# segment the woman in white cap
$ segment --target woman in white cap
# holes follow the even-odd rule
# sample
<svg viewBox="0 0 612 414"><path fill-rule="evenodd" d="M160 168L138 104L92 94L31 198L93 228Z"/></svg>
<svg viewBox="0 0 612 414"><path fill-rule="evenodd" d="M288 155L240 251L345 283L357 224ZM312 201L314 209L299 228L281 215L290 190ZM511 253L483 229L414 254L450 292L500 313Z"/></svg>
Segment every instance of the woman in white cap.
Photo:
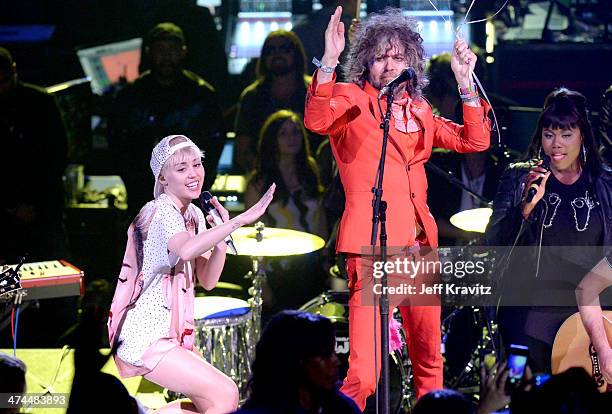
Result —
<svg viewBox="0 0 612 414"><path fill-rule="evenodd" d="M232 219L215 197L211 201L225 223L207 230L202 211L190 202L200 196L205 173L201 162L202 152L189 138L179 135L164 137L153 149L150 163L155 178L154 199L143 207L130 227L125 257L109 318L109 331L111 343L116 351L115 361L120 373L124 377L139 375L166 388L189 397L191 402L174 402L160 409L160 413L176 412L213 414L232 412L238 405L238 389L231 379L205 361L193 346L195 337L193 318L194 288L196 278L205 289L212 289L217 283L224 265L227 246L223 239L239 227L254 222L263 214L272 199L275 188L274 183L253 207Z"/></svg>

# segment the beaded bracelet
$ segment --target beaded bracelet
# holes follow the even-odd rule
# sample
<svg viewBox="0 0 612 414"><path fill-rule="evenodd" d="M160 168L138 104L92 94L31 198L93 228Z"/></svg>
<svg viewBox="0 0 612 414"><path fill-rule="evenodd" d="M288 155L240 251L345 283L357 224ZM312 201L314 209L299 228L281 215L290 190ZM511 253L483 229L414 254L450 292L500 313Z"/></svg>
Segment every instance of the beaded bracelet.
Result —
<svg viewBox="0 0 612 414"><path fill-rule="evenodd" d="M462 102L466 103L471 102L473 102L479 100L479 96L476 92L476 94L470 96L466 96L462 95L461 98Z"/></svg>
<svg viewBox="0 0 612 414"><path fill-rule="evenodd" d="M470 86L466 88L459 86L458 87L458 91L460 95L472 95L477 93L477 89L475 84L471 84Z"/></svg>
<svg viewBox="0 0 612 414"><path fill-rule="evenodd" d="M470 87L466 88L460 87L459 85L458 89L460 96L461 100L464 102L473 102L479 99L479 95L478 93L475 85L470 85Z"/></svg>

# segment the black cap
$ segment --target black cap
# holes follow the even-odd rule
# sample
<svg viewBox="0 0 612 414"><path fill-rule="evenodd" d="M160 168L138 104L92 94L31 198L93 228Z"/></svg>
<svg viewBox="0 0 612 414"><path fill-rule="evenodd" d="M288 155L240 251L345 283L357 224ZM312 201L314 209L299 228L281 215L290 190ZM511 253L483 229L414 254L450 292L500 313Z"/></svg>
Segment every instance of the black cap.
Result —
<svg viewBox="0 0 612 414"><path fill-rule="evenodd" d="M185 44L185 39L184 34L181 28L175 24L170 22L164 22L156 25L148 34L148 43L150 44L155 41L162 40L171 40L179 42L181 44Z"/></svg>
<svg viewBox="0 0 612 414"><path fill-rule="evenodd" d="M6 71L10 70L13 66L14 61L10 53L6 48L0 47L0 70Z"/></svg>

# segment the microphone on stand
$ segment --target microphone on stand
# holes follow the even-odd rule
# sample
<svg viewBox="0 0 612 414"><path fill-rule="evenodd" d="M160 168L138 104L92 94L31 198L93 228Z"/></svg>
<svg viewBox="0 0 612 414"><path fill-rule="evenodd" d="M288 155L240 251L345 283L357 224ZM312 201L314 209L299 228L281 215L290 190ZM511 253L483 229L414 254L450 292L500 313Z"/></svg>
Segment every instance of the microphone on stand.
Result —
<svg viewBox="0 0 612 414"><path fill-rule="evenodd" d="M209 191L203 191L200 196L199 199L201 206L205 212L211 216L215 225L219 225L223 224L223 221L217 210L210 201L213 197ZM238 254L235 246L231 234L224 239L233 254L237 255Z"/></svg>
<svg viewBox="0 0 612 414"><path fill-rule="evenodd" d="M396 87L400 84L406 81L414 79L416 77L416 73L414 69L410 67L403 70L397 77L393 79L384 86L380 91L378 97L379 99L383 96L393 92Z"/></svg>

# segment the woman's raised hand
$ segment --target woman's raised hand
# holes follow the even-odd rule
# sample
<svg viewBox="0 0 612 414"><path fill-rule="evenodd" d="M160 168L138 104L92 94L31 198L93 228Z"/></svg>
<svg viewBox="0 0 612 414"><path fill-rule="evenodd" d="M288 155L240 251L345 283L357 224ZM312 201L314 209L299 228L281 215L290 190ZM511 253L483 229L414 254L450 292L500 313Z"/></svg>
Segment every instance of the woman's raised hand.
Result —
<svg viewBox="0 0 612 414"><path fill-rule="evenodd" d="M229 220L229 213L225 208L219 201L216 196L210 199L211 204L213 205L219 214L223 222L225 222ZM208 215L206 218L208 222L214 224L214 219L213 221L212 216Z"/></svg>
<svg viewBox="0 0 612 414"><path fill-rule="evenodd" d="M325 50L321 62L326 66L335 67L341 54L345 47L345 36L344 34L345 30L344 23L340 20L342 12L342 7L338 6L333 14L330 18L325 34Z"/></svg>
<svg viewBox="0 0 612 414"><path fill-rule="evenodd" d="M273 183L259 201L246 211L240 215L240 221L244 224L249 224L254 222L260 217L264 214L267 208L272 201L274 192L276 187L276 183Z"/></svg>

